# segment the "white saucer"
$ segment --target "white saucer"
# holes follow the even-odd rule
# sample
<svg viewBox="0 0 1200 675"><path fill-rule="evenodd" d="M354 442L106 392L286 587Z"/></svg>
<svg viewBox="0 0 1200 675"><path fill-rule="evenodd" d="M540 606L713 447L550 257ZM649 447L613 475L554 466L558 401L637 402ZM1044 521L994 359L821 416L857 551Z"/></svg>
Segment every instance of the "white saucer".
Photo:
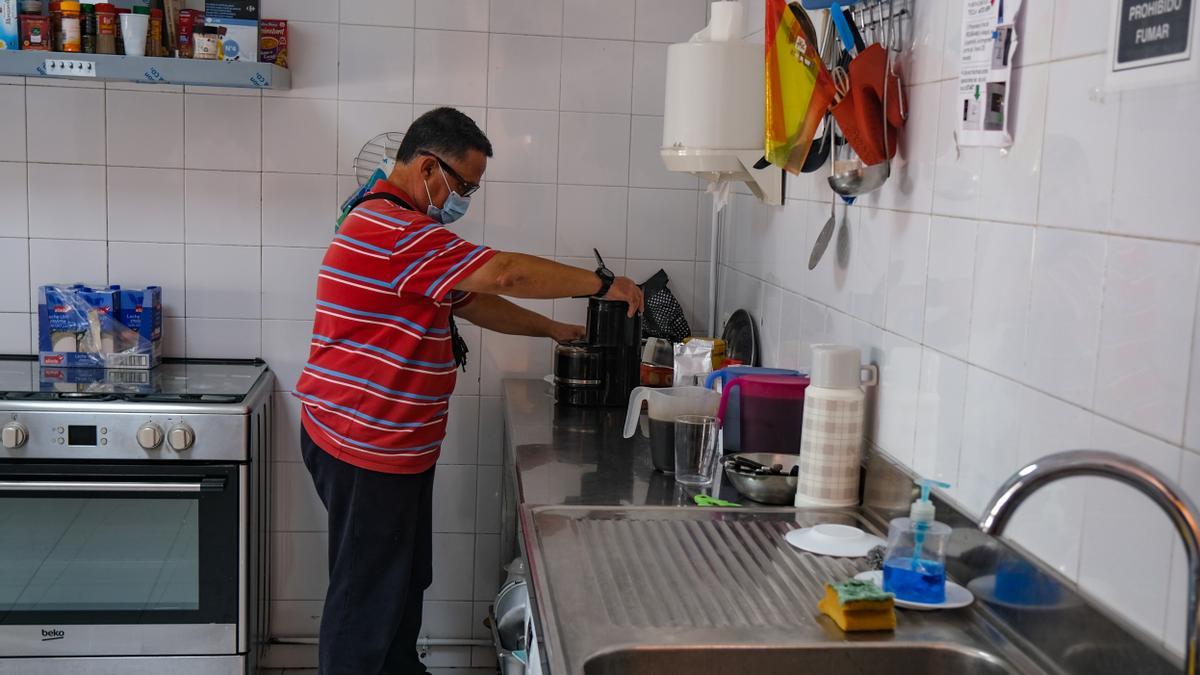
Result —
<svg viewBox="0 0 1200 675"><path fill-rule="evenodd" d="M836 524L821 524L813 527L796 529L788 532L785 538L787 542L796 548L821 555L841 557L864 557L873 547L886 545L884 540L855 527Z"/></svg>
<svg viewBox="0 0 1200 675"><path fill-rule="evenodd" d="M897 597L894 601L896 606L903 608L925 611L944 609L954 609L966 607L973 603L975 597L970 590L952 581L946 580L946 600L942 603L922 603L903 600ZM859 580L870 581L883 589L883 572L879 570L873 570L860 573L854 577Z"/></svg>
<svg viewBox="0 0 1200 675"><path fill-rule="evenodd" d="M1032 604L1017 603L996 598L995 593L996 575L987 575L975 579L968 583L968 588L986 603L1011 609L1031 611L1044 611L1062 609L1077 606L1082 603L1077 598L1066 598L1067 593L1055 603L1038 605Z"/></svg>

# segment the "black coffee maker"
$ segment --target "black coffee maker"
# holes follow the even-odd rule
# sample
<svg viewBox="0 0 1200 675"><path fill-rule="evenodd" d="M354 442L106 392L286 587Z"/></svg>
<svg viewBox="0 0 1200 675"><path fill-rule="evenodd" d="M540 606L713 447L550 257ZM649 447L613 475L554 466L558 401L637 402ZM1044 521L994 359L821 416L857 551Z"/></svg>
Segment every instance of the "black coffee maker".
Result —
<svg viewBox="0 0 1200 675"><path fill-rule="evenodd" d="M641 315L628 316L629 305L624 302L593 297L588 300L586 340L557 346L555 352L555 386L556 400L560 403L575 406L600 406L623 407L627 405L631 391L640 384L640 361L642 322Z"/></svg>

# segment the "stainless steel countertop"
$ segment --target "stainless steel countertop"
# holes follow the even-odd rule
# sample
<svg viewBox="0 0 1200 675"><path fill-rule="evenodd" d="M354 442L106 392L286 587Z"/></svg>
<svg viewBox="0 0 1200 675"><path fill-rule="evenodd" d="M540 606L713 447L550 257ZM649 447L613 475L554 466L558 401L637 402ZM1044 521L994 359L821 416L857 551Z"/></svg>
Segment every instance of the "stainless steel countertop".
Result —
<svg viewBox="0 0 1200 675"><path fill-rule="evenodd" d="M504 385L507 465L515 466L515 485L520 505L651 506L690 505L694 491L687 491L675 483L673 476L655 471L651 463L649 441L638 432L630 440L622 437L626 408L579 408L555 405L548 383L538 380L505 380ZM739 495L727 482L723 482L716 496L736 500Z"/></svg>
<svg viewBox="0 0 1200 675"><path fill-rule="evenodd" d="M973 651L1004 660L998 672L1120 675L1180 672L1177 658L1166 653L1161 644L1090 601L1072 584L1011 543L985 535L957 506L934 496L939 519L954 529L946 566L950 577L963 584L994 574L1002 561L1026 560L1062 586L1062 608L1008 608L978 600L970 609L926 615L903 612L898 633L843 636L815 617L811 589L802 597L808 616L784 613L773 628L720 625L720 630L675 625L680 614L648 615L626 626L614 619L640 611L621 583L647 585L652 577L610 576L607 591L594 563L585 564L588 546L595 548L597 529L617 525L605 551L611 569L639 570L639 560L661 570L680 562L678 555L647 559L646 527L662 529L664 521L688 521L691 527L710 527L713 522L744 521L762 541L763 529L805 526L816 512L784 508L665 508L691 504L691 495L676 488L672 477L653 471L646 438L622 439L625 409L581 409L555 405L543 380L508 380L504 382L505 448L505 507L502 546L514 553L518 519L531 573L531 599L550 657L551 675L662 672L662 667L639 670L636 658L657 650L670 664L697 663L720 670L725 661L708 662L689 653L669 651L680 647L817 649L840 654L866 647L889 648L897 644ZM863 507L825 514L825 518L850 518L879 533L893 517L905 515L914 496L912 476L884 456L873 452L868 458L863 483ZM750 557L739 556L736 561L769 572L800 553L771 540ZM697 608L705 604L698 594L718 592L711 580L694 588L676 584L683 606ZM822 584L830 578L766 575L766 583ZM726 483L718 496L736 501L738 497ZM799 660L819 672L843 672ZM914 673L925 663L913 652ZM722 563L734 570L732 557Z"/></svg>

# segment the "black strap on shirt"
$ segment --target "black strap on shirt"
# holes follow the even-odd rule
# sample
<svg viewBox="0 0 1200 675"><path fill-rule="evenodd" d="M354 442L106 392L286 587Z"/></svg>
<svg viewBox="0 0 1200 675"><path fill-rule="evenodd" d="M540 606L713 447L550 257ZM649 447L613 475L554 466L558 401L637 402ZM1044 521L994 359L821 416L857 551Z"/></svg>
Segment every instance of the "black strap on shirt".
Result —
<svg viewBox="0 0 1200 675"><path fill-rule="evenodd" d="M451 343L456 366L460 368L465 372L468 361L469 348L459 332L452 311L449 316L449 327L451 334ZM383 199L405 210L416 211L413 207L398 196L384 192L377 192L364 195L353 201L350 205L348 211L351 212L365 202Z"/></svg>

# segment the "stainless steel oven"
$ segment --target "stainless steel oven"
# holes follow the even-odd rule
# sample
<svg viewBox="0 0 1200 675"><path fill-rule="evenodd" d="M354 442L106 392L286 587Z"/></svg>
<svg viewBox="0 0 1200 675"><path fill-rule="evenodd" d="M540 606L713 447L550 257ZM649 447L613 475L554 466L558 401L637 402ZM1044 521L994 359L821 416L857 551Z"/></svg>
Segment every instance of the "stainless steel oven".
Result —
<svg viewBox="0 0 1200 675"><path fill-rule="evenodd" d="M62 387L33 363L0 358L0 674L132 673L243 674L253 672L267 635L268 503L271 374L262 362L174 362L161 365L153 383Z"/></svg>

